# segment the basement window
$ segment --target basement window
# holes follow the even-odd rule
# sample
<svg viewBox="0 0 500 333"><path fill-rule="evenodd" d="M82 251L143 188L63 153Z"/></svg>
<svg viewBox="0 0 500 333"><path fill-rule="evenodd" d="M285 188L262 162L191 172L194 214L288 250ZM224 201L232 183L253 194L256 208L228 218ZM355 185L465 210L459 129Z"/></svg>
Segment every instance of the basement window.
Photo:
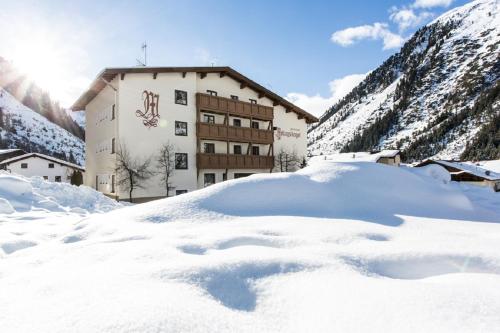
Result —
<svg viewBox="0 0 500 333"><path fill-rule="evenodd" d="M176 195L180 195L183 194L188 193L188 190L176 190Z"/></svg>
<svg viewBox="0 0 500 333"><path fill-rule="evenodd" d="M55 182L61 182L61 176L55 176Z"/></svg>
<svg viewBox="0 0 500 333"><path fill-rule="evenodd" d="M215 174L213 173L207 173L205 174L204 175L204 187L206 187L212 185L216 183L215 178Z"/></svg>

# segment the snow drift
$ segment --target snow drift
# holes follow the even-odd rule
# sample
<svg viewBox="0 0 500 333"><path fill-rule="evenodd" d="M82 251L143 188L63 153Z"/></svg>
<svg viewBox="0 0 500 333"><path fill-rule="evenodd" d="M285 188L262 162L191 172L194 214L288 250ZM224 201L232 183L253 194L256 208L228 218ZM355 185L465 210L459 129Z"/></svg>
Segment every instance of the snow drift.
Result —
<svg viewBox="0 0 500 333"><path fill-rule="evenodd" d="M88 187L84 186L77 187L66 183L58 183L45 181L40 177L35 177L29 178L4 172L0 172L0 214L10 214L16 212L28 212L32 210L45 210L49 212L71 212L84 214L91 213L106 212L122 206L122 205L98 192Z"/></svg>

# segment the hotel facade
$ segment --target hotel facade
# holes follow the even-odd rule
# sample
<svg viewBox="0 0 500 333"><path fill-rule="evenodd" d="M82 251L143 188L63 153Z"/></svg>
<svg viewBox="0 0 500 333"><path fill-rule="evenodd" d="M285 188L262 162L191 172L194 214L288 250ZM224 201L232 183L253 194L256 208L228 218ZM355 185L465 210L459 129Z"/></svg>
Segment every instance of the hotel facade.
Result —
<svg viewBox="0 0 500 333"><path fill-rule="evenodd" d="M86 111L86 169L84 183L116 199L128 200L128 191L117 186L118 175L116 175L117 149L125 146L133 158L144 159L152 156L153 166L162 145L169 143L175 150L175 165L171 178L170 195L180 194L230 179L234 179L256 173L271 172L275 169L275 155L282 151L306 158L306 146L307 124L318 121L315 117L229 67L136 67L132 68L107 68L100 73L90 86L71 107L73 111ZM142 188L133 191L134 201L146 201L166 196L166 188L158 174L145 181Z"/></svg>

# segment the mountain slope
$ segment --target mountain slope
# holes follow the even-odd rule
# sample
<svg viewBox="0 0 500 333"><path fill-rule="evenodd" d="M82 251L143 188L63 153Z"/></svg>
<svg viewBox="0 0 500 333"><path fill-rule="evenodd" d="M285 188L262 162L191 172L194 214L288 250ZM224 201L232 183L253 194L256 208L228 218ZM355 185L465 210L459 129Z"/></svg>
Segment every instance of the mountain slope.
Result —
<svg viewBox="0 0 500 333"><path fill-rule="evenodd" d="M384 148L400 148L407 162L428 157L455 158L462 157L483 159L500 158L498 124L500 103L498 93L499 89L500 63L499 57L500 29L499 2L495 0L479 0L450 11L416 32L397 54L393 55L339 102L333 106L321 117L320 122L309 129L309 149L312 154L368 150Z"/></svg>
<svg viewBox="0 0 500 333"><path fill-rule="evenodd" d="M0 148L19 148L27 151L43 153L82 165L84 164L84 151L85 145L83 141L59 126L51 122L46 118L20 103L17 99L4 90L0 88Z"/></svg>

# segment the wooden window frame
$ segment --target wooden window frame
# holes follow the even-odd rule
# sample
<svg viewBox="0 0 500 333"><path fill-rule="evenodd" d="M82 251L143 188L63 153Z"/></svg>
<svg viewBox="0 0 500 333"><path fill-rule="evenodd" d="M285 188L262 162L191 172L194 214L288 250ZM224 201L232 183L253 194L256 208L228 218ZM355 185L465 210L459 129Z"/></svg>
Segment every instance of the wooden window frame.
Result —
<svg viewBox="0 0 500 333"><path fill-rule="evenodd" d="M209 154L215 154L215 144L213 143L205 142L203 145L203 149L204 153ZM206 148L211 147L211 149L208 149ZM207 150L211 150L212 151L207 151Z"/></svg>
<svg viewBox="0 0 500 333"><path fill-rule="evenodd" d="M215 115L203 114L203 122L206 123L211 124L215 124ZM206 119L211 119L211 121L206 121Z"/></svg>
<svg viewBox="0 0 500 333"><path fill-rule="evenodd" d="M258 146L253 146L251 147L252 153L252 155L255 156L260 156L260 147ZM254 153L257 152L257 154Z"/></svg>

